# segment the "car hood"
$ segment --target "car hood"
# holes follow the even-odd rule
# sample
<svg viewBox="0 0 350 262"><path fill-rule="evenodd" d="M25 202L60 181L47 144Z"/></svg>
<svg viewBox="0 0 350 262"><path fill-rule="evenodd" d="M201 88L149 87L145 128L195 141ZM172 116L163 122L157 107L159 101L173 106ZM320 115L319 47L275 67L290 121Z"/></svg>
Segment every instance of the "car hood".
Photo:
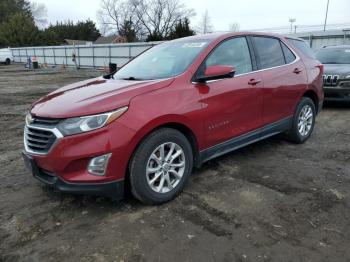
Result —
<svg viewBox="0 0 350 262"><path fill-rule="evenodd" d="M129 104L130 100L134 97L143 93L150 92L154 90L168 86L172 83L173 78L169 79L156 80L136 81L105 79L102 77L92 79L83 81L63 87L43 97L34 103L31 108L30 111L32 115L37 116L55 118L64 118L96 114L111 111Z"/></svg>
<svg viewBox="0 0 350 262"><path fill-rule="evenodd" d="M344 77L349 76L350 79L350 64L324 64L324 74L327 75L338 75L342 78L346 78Z"/></svg>

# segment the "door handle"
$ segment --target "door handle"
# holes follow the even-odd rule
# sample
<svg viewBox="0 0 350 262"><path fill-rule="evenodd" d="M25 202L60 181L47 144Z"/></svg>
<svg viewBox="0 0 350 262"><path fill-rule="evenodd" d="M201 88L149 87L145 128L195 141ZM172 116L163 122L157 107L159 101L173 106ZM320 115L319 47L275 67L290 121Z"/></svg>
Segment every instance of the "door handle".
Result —
<svg viewBox="0 0 350 262"><path fill-rule="evenodd" d="M253 86L261 82L261 80L259 79L250 79L248 82L249 85L253 85Z"/></svg>
<svg viewBox="0 0 350 262"><path fill-rule="evenodd" d="M298 68L295 68L293 71L293 73L298 74L303 71Z"/></svg>

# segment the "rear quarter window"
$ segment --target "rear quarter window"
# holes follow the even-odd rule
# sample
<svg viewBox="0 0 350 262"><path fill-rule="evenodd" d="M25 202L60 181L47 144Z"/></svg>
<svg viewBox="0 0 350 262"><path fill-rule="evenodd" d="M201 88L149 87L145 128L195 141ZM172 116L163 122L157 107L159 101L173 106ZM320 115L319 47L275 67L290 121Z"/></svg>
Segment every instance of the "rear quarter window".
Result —
<svg viewBox="0 0 350 262"><path fill-rule="evenodd" d="M285 60L287 64L292 63L296 58L296 57L288 47L282 42L281 43L282 48L285 58Z"/></svg>
<svg viewBox="0 0 350 262"><path fill-rule="evenodd" d="M308 45L305 41L294 39L289 39L291 38L287 39L289 43L290 43L307 57L315 59L316 58L314 53L313 51Z"/></svg>

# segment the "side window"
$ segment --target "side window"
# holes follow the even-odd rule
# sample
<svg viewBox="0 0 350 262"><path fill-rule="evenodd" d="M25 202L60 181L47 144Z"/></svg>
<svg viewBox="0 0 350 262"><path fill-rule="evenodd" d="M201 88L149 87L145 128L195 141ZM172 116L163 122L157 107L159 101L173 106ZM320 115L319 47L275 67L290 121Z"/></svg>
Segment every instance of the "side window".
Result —
<svg viewBox="0 0 350 262"><path fill-rule="evenodd" d="M266 37L253 37L254 41L254 43L257 53L258 58L260 62L260 69L270 68L272 67L279 66L285 64L284 56L282 50L279 40L274 38Z"/></svg>
<svg viewBox="0 0 350 262"><path fill-rule="evenodd" d="M288 64L294 61L296 58L295 56L289 48L282 42L281 43L281 44L283 51L286 63Z"/></svg>
<svg viewBox="0 0 350 262"><path fill-rule="evenodd" d="M315 56L313 51L312 50L305 41L301 40L293 39L288 39L289 42L299 50L305 55L311 58L315 59Z"/></svg>
<svg viewBox="0 0 350 262"><path fill-rule="evenodd" d="M210 54L205 63L205 66L217 65L221 65L234 66L236 70L236 74L240 74L245 73L252 71L252 65L248 46L247 41L245 37L240 37L236 38L233 38L225 41L217 46L214 51Z"/></svg>

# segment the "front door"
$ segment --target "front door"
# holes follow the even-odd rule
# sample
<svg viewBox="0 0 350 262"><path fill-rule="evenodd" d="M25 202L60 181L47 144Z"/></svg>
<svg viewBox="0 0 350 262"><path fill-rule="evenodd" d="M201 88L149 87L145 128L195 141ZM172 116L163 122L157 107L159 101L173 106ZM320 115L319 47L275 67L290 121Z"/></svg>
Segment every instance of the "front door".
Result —
<svg viewBox="0 0 350 262"><path fill-rule="evenodd" d="M236 70L234 78L216 80L195 84L199 90L201 95L201 101L205 115L205 124L206 148L239 136L260 127L262 123L262 91L263 83L260 72L254 72L247 40L245 37L235 37L220 43L208 57L202 66L202 70L211 65L224 65L233 66Z"/></svg>

